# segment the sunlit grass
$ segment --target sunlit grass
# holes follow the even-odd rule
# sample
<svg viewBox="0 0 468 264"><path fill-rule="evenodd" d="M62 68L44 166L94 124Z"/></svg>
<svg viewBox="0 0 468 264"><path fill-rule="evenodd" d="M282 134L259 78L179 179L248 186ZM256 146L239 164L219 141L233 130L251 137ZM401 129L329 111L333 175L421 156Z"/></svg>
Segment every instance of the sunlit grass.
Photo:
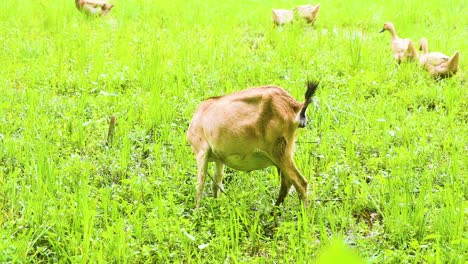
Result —
<svg viewBox="0 0 468 264"><path fill-rule="evenodd" d="M0 262L119 262L178 263L311 262L320 254L319 263L327 263L329 254L377 263L464 263L467 249L466 222L468 127L468 94L466 89L467 11L464 1L324 1L316 24L312 26L300 21L278 28L273 26L270 19L271 8L290 8L304 2L292 1L167 1L117 0L109 18L88 18L77 12L72 1L17 1L5 0L0 7ZM273 168L248 173L226 170L225 194L214 200L207 185L200 210L194 211L196 162L184 136L195 107L204 99L257 85L272 84L281 85L298 99L302 98L305 81L310 78L319 79L321 83L315 104L308 112L309 126L299 131L295 160L310 185L310 208L302 208L295 192L289 194L277 217L270 216L279 188L279 178ZM457 49L461 55L461 71L451 79L435 81L415 64L396 65L391 54L389 33L377 33L386 21L393 21L401 37L428 38L431 50L451 55ZM110 115L116 116L117 123L112 144L106 142Z"/></svg>

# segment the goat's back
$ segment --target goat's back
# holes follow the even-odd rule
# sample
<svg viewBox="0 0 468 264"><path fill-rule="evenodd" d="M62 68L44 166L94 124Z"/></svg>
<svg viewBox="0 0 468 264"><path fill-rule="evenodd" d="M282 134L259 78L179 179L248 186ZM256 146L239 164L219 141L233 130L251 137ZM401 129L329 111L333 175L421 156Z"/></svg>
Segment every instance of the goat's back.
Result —
<svg viewBox="0 0 468 264"><path fill-rule="evenodd" d="M234 169L250 171L273 165L272 156L278 140L292 143L299 124L298 114L303 104L298 102L283 89L275 86L263 86L248 89L224 96L210 98L202 102L196 111L188 130L187 138L196 153L208 153L209 160L221 162Z"/></svg>
<svg viewBox="0 0 468 264"><path fill-rule="evenodd" d="M248 127L253 127L264 128L270 121L275 120L284 124L297 123L296 117L303 104L298 102L283 89L276 86L262 86L247 89L223 96L209 98L201 103L196 111L191 125L201 126L206 128L210 127L218 129L245 129Z"/></svg>

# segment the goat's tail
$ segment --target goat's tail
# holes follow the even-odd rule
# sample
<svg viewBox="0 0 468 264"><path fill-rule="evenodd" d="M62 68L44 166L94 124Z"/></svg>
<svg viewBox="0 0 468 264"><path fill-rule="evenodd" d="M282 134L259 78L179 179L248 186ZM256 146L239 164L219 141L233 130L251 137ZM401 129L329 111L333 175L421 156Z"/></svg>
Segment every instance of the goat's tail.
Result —
<svg viewBox="0 0 468 264"><path fill-rule="evenodd" d="M303 128L304 127L306 126L306 117L305 113L309 104L310 104L315 93L318 87L319 83L318 81L307 81L306 86L307 84L307 89L305 95L305 100L301 109L299 116L299 127Z"/></svg>

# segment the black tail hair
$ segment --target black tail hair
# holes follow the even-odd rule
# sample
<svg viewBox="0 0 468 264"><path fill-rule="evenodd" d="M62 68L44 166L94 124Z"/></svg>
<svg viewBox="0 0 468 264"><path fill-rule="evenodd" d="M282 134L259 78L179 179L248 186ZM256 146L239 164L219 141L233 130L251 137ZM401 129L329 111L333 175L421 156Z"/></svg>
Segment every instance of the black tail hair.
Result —
<svg viewBox="0 0 468 264"><path fill-rule="evenodd" d="M315 93L319 85L319 82L314 80L315 81L310 80L306 82L307 89L305 95L305 99L304 103L300 112L299 121L299 127L303 128L304 127L306 126L306 117L305 113L309 104L310 104Z"/></svg>
<svg viewBox="0 0 468 264"><path fill-rule="evenodd" d="M310 99L315 93L319 85L319 82L317 81L310 81L310 80L306 82L307 88L305 95L305 97L306 101Z"/></svg>

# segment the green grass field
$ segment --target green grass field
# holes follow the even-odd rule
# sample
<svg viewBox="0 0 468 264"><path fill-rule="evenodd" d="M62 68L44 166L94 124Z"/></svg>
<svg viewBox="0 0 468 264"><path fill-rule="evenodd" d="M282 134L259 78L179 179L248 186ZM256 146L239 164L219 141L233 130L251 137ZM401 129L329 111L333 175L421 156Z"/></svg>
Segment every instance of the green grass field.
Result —
<svg viewBox="0 0 468 264"><path fill-rule="evenodd" d="M1 0L0 9L0 263L310 263L325 250L319 263L339 263L350 256L371 263L466 263L468 247L468 172L468 94L467 90L468 12L466 0L321 1L321 10L314 27L299 20L282 27L273 27L270 8L289 8L307 2L278 0L273 1L111 0L115 7L107 18L88 18L76 10L73 1L25 0ZM282 86L296 98L302 100L307 78L321 80L315 103L308 111L309 124L298 132L295 160L299 169L309 181L310 207L302 208L296 192L289 194L277 217L269 216L281 184L274 168L247 173L227 169L225 181L226 194L213 200L209 181L199 211L195 211L196 161L184 136L195 108L203 99L255 86L273 84ZM451 55L457 50L461 53L460 71L452 78L436 81L415 63L396 64L391 53L389 32L377 33L387 21L393 22L399 35L417 42L422 36L429 40L429 49ZM113 114L117 121L113 143L106 144L109 119Z"/></svg>

